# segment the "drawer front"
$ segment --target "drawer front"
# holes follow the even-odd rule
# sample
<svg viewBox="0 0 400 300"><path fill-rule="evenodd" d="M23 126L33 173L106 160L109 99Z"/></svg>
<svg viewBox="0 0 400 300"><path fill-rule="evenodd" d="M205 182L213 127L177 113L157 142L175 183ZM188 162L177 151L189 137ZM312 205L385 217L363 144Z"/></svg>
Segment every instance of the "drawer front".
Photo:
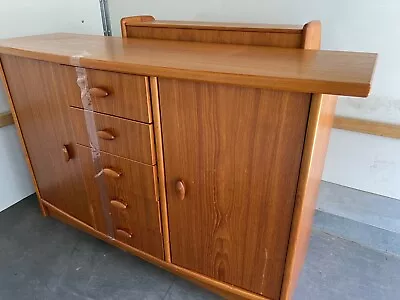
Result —
<svg viewBox="0 0 400 300"><path fill-rule="evenodd" d="M148 77L141 76L90 69L86 69L88 80L88 88L90 89L92 102L94 111L122 117L147 123L152 123L150 99L148 84ZM83 108L79 92L77 96L69 98L69 105ZM76 91L80 92L78 86ZM76 80L76 77L72 80Z"/></svg>
<svg viewBox="0 0 400 300"><path fill-rule="evenodd" d="M158 191L157 170L156 166L150 166L139 163L101 152L99 160L99 164L103 170L103 176L95 178L97 171L94 167L90 149L86 147L78 145L78 156L80 160L88 195L91 200L94 212L96 228L100 231L107 233L107 218L111 218L111 225L114 232L114 237L119 240L136 248L159 258L163 258L163 251L158 198Z"/></svg>
<svg viewBox="0 0 400 300"><path fill-rule="evenodd" d="M147 164L154 165L156 162L153 133L153 124L146 124L97 113L88 113L88 117L93 117L95 122L95 133L99 143L99 147L102 151L127 158ZM84 109L70 108L70 117L73 127L77 144L89 146L89 137L86 124L85 113Z"/></svg>

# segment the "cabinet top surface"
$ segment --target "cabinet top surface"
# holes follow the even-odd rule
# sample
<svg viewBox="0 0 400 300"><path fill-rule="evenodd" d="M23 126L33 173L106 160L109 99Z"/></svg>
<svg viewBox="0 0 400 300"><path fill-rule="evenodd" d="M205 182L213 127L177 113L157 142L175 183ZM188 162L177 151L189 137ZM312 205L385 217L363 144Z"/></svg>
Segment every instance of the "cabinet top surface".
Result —
<svg viewBox="0 0 400 300"><path fill-rule="evenodd" d="M147 39L140 39L96 36L75 34L58 33L9 39L0 41L0 53L13 55L69 65L143 75L206 81L299 92L333 94L366 97L369 92L377 55L370 53L364 53L291 49L256 46L217 44Z"/></svg>

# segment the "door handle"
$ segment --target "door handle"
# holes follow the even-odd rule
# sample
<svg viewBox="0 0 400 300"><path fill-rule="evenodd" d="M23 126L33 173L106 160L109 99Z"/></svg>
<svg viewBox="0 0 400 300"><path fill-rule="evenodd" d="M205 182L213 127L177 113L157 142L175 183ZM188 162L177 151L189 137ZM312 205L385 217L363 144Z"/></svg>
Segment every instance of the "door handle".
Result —
<svg viewBox="0 0 400 300"><path fill-rule="evenodd" d="M127 208L127 204L123 202L118 199L112 199L110 202L112 206L113 206L119 209L125 209Z"/></svg>
<svg viewBox="0 0 400 300"><path fill-rule="evenodd" d="M122 172L116 171L110 168L103 168L102 172L107 176L114 178L118 178L122 176Z"/></svg>
<svg viewBox="0 0 400 300"><path fill-rule="evenodd" d="M95 87L89 89L89 94L94 97L99 98L103 98L108 96L110 94L107 91L101 88Z"/></svg>
<svg viewBox="0 0 400 300"><path fill-rule="evenodd" d="M116 234L120 236L122 236L126 238L130 238L128 239L132 238L132 234L123 229L117 228L116 230Z"/></svg>
<svg viewBox="0 0 400 300"><path fill-rule="evenodd" d="M98 137L105 140L114 140L115 138L115 137L109 130L105 129L104 130L100 130L96 132Z"/></svg>
<svg viewBox="0 0 400 300"><path fill-rule="evenodd" d="M184 200L186 192L185 184L184 184L183 180L178 180L175 185L175 189L179 200Z"/></svg>
<svg viewBox="0 0 400 300"><path fill-rule="evenodd" d="M67 145L63 145L62 150L65 162L68 162L71 158L68 150Z"/></svg>

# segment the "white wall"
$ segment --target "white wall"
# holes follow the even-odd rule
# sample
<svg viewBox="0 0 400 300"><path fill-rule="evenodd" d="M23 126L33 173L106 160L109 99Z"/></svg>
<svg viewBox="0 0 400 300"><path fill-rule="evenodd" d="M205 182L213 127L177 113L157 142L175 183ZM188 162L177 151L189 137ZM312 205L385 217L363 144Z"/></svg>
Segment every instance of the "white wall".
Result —
<svg viewBox="0 0 400 300"><path fill-rule="evenodd" d="M154 15L158 19L221 21L290 24L303 24L314 19L320 19L323 25L322 48L326 49L377 52L379 57L371 94L368 99L340 97L336 114L400 124L400 55L400 20L398 16L400 11L400 0L377 1L373 0L301 0L207 0L199 1L177 0L148 0L144 1L120 0L118 1L109 1L113 32L114 36L120 34L119 21L123 16L146 14ZM400 140L372 136L338 130L333 130L323 178L324 180L375 193L400 199Z"/></svg>
<svg viewBox="0 0 400 300"><path fill-rule="evenodd" d="M0 38L5 38L55 32L72 32L102 35L102 25L98 0L87 0L83 1L75 0L44 0L40 1L26 0L0 0ZM28 172L14 126L0 127L0 211L4 209L34 192L34 190L29 172ZM7 99L1 84L0 91L0 112L9 111Z"/></svg>

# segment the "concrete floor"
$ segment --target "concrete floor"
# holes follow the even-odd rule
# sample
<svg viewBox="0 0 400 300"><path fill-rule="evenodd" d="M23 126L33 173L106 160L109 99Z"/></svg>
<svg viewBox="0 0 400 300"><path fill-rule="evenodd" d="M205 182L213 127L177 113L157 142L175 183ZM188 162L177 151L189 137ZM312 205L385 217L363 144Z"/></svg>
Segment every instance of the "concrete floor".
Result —
<svg viewBox="0 0 400 300"><path fill-rule="evenodd" d="M314 228L326 233L352 241L371 249L389 253L400 256L400 200L395 199L373 194L327 182L322 181L319 190L317 209L314 220Z"/></svg>
<svg viewBox="0 0 400 300"><path fill-rule="evenodd" d="M145 262L133 256L53 219L41 217L37 206L36 199L32 196L0 213L0 299L73 299L219 299L218 297L179 278ZM310 300L317 299L400 299L400 258L379 252L316 230L313 233L306 263L295 296L295 300L304 299Z"/></svg>

